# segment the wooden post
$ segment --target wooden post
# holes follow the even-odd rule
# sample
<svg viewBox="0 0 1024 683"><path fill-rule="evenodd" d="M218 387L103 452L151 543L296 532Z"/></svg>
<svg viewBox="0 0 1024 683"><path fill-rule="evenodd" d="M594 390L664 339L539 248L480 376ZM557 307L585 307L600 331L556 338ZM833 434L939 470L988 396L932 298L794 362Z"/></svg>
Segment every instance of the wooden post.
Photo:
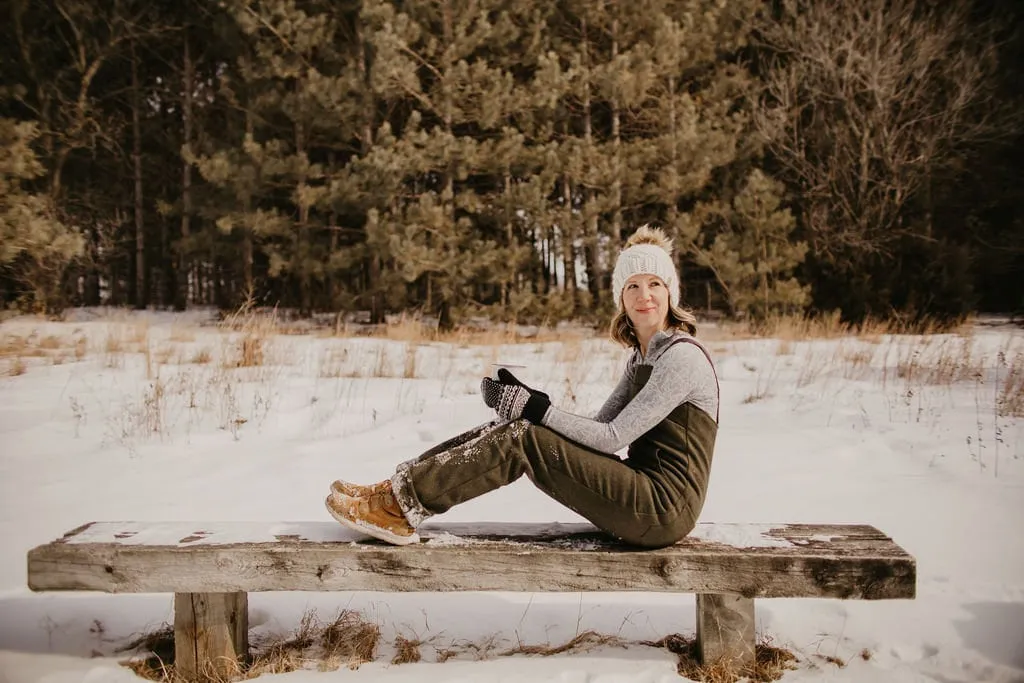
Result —
<svg viewBox="0 0 1024 683"><path fill-rule="evenodd" d="M238 674L240 662L248 653L248 624L247 593L243 592L225 593L175 593L174 604L175 670L186 680L223 680Z"/></svg>
<svg viewBox="0 0 1024 683"><path fill-rule="evenodd" d="M737 595L704 593L696 595L697 637L698 652L702 664L721 662L738 672L755 663L754 600Z"/></svg>

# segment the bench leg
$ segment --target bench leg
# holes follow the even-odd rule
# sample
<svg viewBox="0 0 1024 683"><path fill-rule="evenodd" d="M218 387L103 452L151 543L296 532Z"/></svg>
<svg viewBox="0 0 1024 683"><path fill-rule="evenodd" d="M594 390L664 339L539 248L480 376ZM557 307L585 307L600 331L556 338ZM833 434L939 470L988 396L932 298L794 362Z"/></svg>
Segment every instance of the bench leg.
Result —
<svg viewBox="0 0 1024 683"><path fill-rule="evenodd" d="M186 680L228 679L239 671L239 663L248 654L248 622L247 593L243 592L225 593L174 593L174 608L175 671Z"/></svg>
<svg viewBox="0 0 1024 683"><path fill-rule="evenodd" d="M753 665L755 660L754 601L737 595L704 593L696 595L697 637L698 652L702 664L710 664L720 661L737 670Z"/></svg>

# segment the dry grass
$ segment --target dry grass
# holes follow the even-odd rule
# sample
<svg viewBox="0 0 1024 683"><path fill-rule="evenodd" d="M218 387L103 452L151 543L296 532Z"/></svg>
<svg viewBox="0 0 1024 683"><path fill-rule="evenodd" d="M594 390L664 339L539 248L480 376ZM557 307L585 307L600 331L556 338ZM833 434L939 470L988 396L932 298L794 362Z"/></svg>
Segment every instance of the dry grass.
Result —
<svg viewBox="0 0 1024 683"><path fill-rule="evenodd" d="M752 667L744 667L740 668L729 662L700 663L696 639L674 634L658 641L645 643L652 646L666 649L678 656L677 671L684 678L705 683L734 683L742 678L760 682L779 680L787 670L795 669L796 656L787 650L772 646L770 639L764 639L755 646L755 662Z"/></svg>
<svg viewBox="0 0 1024 683"><path fill-rule="evenodd" d="M380 639L380 627L366 621L359 613L344 611L330 624L321 624L312 610L304 614L296 631L288 636L257 650L244 660L216 671L207 672L203 680L209 683L225 683L229 681L248 680L266 674L279 674L316 667L323 671L337 669L341 664L353 669L375 658ZM194 683L176 670L174 659L174 635L172 626L165 626L133 641L118 652L144 652L144 658L126 661L122 663L142 678L163 683Z"/></svg>
<svg viewBox="0 0 1024 683"><path fill-rule="evenodd" d="M250 302L245 304L236 311L225 317L221 324L221 328L229 331L225 338L225 347L221 356L223 366L229 368L264 366L268 361L270 343L273 336L281 332L278 321L276 309L266 314L255 311Z"/></svg>
<svg viewBox="0 0 1024 683"><path fill-rule="evenodd" d="M796 656L787 650L775 647L767 637L756 645L754 666L740 669L725 663L699 664L696 639L676 634L654 641L635 641L587 630L558 645L520 643L511 648L499 649L494 636L475 642L464 642L436 650L436 660L439 664L466 654L476 660L520 655L546 657L565 654L587 652L599 647L618 647L643 646L665 649L678 656L677 671L683 677L705 683L734 683L744 677L752 681L776 681L787 671L795 668ZM343 666L353 669L376 658L381 639L380 627L366 620L361 613L344 610L329 624L321 624L312 610L304 614L296 631L282 639L255 649L255 653L226 673L211 672L206 681L220 683L230 680L248 680L264 674L285 673L314 667L321 671L331 671ZM173 628L165 626L132 642L118 652L139 652L144 657L122 663L142 678L163 683L186 683L174 666ZM390 661L394 665L421 662L424 640L397 635L394 642L394 654ZM867 660L871 654L866 651L860 655Z"/></svg>
<svg viewBox="0 0 1024 683"><path fill-rule="evenodd" d="M194 351L194 352L189 359L188 363L202 365L209 364L212 360L212 353L209 348L204 347Z"/></svg>
<svg viewBox="0 0 1024 683"><path fill-rule="evenodd" d="M1024 417L1024 352L1016 352L1010 360L1007 353L1001 351L998 358L998 368L1006 373L997 375L997 393L996 404L997 414L1002 417Z"/></svg>
<svg viewBox="0 0 1024 683"><path fill-rule="evenodd" d="M311 660L305 653L317 642L318 634L315 612L307 612L303 616L295 633L283 640L273 643L267 648L253 656L250 665L241 672L244 678L253 678L265 674L278 674L291 672L305 668Z"/></svg>
<svg viewBox="0 0 1024 683"><path fill-rule="evenodd" d="M87 339L76 331L69 338L50 334L41 337L36 331L26 334L4 334L0 339L0 360L8 360L4 373L9 376L17 376L25 373L29 366L27 359L36 358L49 362L53 365L59 365L71 359L82 360L87 352Z"/></svg>
<svg viewBox="0 0 1024 683"><path fill-rule="evenodd" d="M602 634L592 630L588 630L578 634L568 641L557 646L520 644L513 648L499 652L497 656L508 656L520 654L539 656L551 656L571 652L584 652L600 646L608 646L627 647L631 642L618 637Z"/></svg>
<svg viewBox="0 0 1024 683"><path fill-rule="evenodd" d="M151 351L151 361L159 365L166 365L179 358L180 350L174 345L165 343L158 346L155 351Z"/></svg>
<svg viewBox="0 0 1024 683"><path fill-rule="evenodd" d="M975 354L973 340L969 337L949 338L919 337L913 339L912 343L898 347L895 370L897 378L920 385L950 385L960 381L977 379L985 374L986 359Z"/></svg>
<svg viewBox="0 0 1024 683"><path fill-rule="evenodd" d="M711 335L739 339L753 337L773 338L782 341L802 341L812 339L831 339L843 337L855 337L867 341L876 341L885 335L928 335L963 331L965 323L950 323L927 318L918 320L906 319L895 317L887 319L870 318L858 323L842 322L838 310L830 313L776 316L761 321L737 322L728 321L720 324Z"/></svg>
<svg viewBox="0 0 1024 683"><path fill-rule="evenodd" d="M326 378L339 378L349 376L350 371L348 367L349 357L349 352L347 348L343 346L329 346L322 353L318 366L318 371L319 377Z"/></svg>
<svg viewBox="0 0 1024 683"><path fill-rule="evenodd" d="M175 343L190 343L196 340L195 330L189 326L178 324L172 325L172 327L168 337L168 340Z"/></svg>
<svg viewBox="0 0 1024 683"><path fill-rule="evenodd" d="M8 369L7 375L12 376L24 375L27 371L27 365L23 359L19 357L15 357L12 361Z"/></svg>
<svg viewBox="0 0 1024 683"><path fill-rule="evenodd" d="M360 613L345 610L330 624L324 628L320 638L324 654L324 662L334 668L343 665L351 669L357 669L361 664L371 661L375 658L381 637L379 626L366 620Z"/></svg>
<svg viewBox="0 0 1024 683"><path fill-rule="evenodd" d="M398 635L394 642L396 653L390 662L395 665L399 664L414 663L421 661L421 656L420 647L423 643L418 639L408 639L401 635Z"/></svg>
<svg viewBox="0 0 1024 683"><path fill-rule="evenodd" d="M105 339L102 347L105 358L105 366L112 369L124 367L124 354L129 353L146 353L147 369L150 369L149 348L149 323L144 321L134 323L123 323L113 324L108 327Z"/></svg>
<svg viewBox="0 0 1024 683"><path fill-rule="evenodd" d="M417 344L409 342L405 346L405 360L402 378L411 379L416 377L417 365Z"/></svg>

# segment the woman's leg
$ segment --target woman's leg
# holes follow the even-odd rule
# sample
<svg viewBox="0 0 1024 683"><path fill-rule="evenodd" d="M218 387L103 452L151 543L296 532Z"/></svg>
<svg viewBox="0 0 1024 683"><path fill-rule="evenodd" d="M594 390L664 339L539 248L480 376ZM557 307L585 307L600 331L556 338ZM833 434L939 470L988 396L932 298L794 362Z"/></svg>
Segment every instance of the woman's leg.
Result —
<svg viewBox="0 0 1024 683"><path fill-rule="evenodd" d="M400 464L399 467L405 467L412 463L431 458L441 453L479 438L503 423L496 420L479 425L432 447L413 460ZM332 493L354 497L366 497L384 491L383 486L386 482L380 482L370 485L362 485L339 479L332 482L331 489Z"/></svg>
<svg viewBox="0 0 1024 683"><path fill-rule="evenodd" d="M578 445L543 427L520 420L498 426L476 439L446 451L400 465L391 481L395 495L411 525L418 526L426 517L444 512L454 506L512 482L525 474L545 493L606 531L630 543L648 546L666 545L689 533L694 521L682 497L673 495L671 482L658 482L647 473L632 468L620 460Z"/></svg>

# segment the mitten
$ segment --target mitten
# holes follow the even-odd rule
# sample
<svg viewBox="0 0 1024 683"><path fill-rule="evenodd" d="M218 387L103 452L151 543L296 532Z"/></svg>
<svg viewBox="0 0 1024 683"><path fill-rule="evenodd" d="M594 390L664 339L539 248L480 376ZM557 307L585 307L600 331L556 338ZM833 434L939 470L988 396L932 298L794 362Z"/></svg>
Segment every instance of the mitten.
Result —
<svg viewBox="0 0 1024 683"><path fill-rule="evenodd" d="M485 404L496 411L499 417L508 421L524 418L535 424L540 424L551 403L547 394L530 388L523 384L507 370L503 368L498 370L498 381L487 377L481 381L481 391Z"/></svg>

